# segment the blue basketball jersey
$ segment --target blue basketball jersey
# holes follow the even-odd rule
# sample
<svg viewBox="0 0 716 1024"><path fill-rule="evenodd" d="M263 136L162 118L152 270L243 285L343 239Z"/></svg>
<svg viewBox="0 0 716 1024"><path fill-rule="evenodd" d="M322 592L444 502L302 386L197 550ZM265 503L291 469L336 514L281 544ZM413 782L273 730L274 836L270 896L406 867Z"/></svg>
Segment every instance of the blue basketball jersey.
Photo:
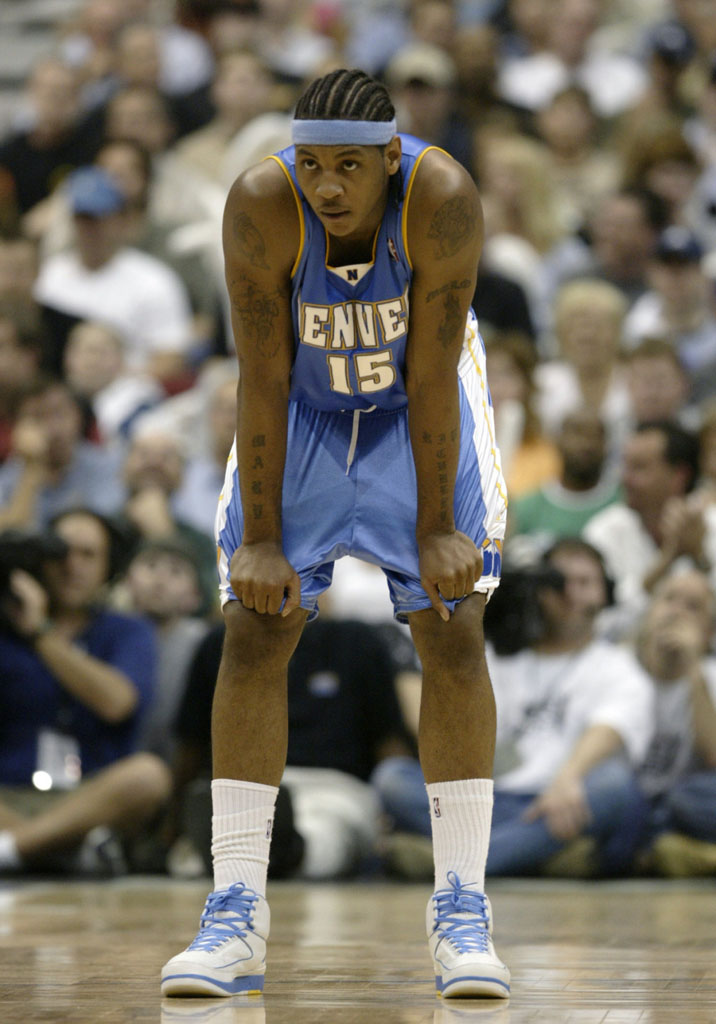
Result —
<svg viewBox="0 0 716 1024"><path fill-rule="evenodd" d="M272 156L282 167L295 192L301 219L301 243L292 275L292 309L296 346L290 398L328 412L372 407L395 409L407 404L404 379L406 343L409 329L409 292L412 276L406 241L406 204L418 165L431 146L412 136L401 135L403 155L380 228L375 236L372 263L364 273L358 268L343 268L348 280L329 266L327 232L304 197L296 180L294 146L287 148Z"/></svg>

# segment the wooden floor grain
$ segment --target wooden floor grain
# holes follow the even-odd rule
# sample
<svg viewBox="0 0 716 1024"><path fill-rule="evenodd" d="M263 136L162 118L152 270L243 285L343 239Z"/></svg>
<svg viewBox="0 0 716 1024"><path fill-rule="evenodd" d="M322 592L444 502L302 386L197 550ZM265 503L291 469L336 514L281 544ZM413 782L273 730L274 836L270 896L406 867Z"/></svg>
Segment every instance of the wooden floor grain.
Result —
<svg viewBox="0 0 716 1024"><path fill-rule="evenodd" d="M0 883L0 1023L5 1024L123 1024L191 1022L204 1024L448 1024L716 1024L716 882L569 883L501 880L490 885L497 949L512 969L513 991L510 1001L442 1001L435 996L423 927L427 886L381 883L330 885L275 883L268 892L273 914L269 964L264 997L235 997L229 1000L160 999L158 981L161 964L193 938L207 885L149 878L133 878L103 883L48 882Z"/></svg>

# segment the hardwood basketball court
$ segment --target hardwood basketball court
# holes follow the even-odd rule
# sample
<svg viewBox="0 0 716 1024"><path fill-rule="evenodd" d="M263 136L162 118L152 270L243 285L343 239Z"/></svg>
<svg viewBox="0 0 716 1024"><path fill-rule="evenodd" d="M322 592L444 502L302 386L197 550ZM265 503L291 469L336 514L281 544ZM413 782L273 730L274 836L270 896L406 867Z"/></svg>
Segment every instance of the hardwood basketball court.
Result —
<svg viewBox="0 0 716 1024"><path fill-rule="evenodd" d="M0 883L0 1023L5 1024L176 1024L468 1024L716 1024L716 885L713 881L582 883L504 879L491 884L497 950L511 968L513 989L510 1001L442 1001L435 996L422 920L429 891L426 885L373 882L333 885L275 883L268 889L273 918L265 996L227 999L164 999L159 996L160 965L192 939L209 883L135 877L100 883L41 881Z"/></svg>

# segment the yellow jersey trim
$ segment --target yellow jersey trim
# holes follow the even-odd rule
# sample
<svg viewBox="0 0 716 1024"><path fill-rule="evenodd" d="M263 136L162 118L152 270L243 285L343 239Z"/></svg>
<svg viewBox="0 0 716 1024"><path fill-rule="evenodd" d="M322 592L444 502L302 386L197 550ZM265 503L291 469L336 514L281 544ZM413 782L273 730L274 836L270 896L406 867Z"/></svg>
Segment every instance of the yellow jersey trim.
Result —
<svg viewBox="0 0 716 1024"><path fill-rule="evenodd" d="M300 234L298 253L291 269L290 276L293 277L297 271L303 252L305 241L305 225L303 209L301 200L289 170L282 160L276 154L272 154L264 159L275 161L283 171L291 188L295 200L299 218Z"/></svg>

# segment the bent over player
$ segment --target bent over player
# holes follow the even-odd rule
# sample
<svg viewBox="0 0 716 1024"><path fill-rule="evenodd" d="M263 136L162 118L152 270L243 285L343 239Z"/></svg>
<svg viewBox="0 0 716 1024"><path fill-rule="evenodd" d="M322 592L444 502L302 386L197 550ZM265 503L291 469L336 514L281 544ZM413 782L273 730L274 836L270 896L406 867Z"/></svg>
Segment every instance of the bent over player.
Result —
<svg viewBox="0 0 716 1024"><path fill-rule="evenodd" d="M297 104L292 127L293 145L244 172L231 189L223 219L226 272L240 370L236 437L215 522L226 635L212 713L214 882L195 941L166 964L161 975L163 995L223 995L262 990L270 919L265 891L274 803L285 762L287 743L287 665L307 618L315 614L319 595L330 585L334 559L351 554L383 567L397 618L408 621L424 671L418 748L431 805L436 886L427 908L427 930L438 990L445 996L507 996L510 973L494 952L484 875L491 821L495 710L484 654L482 622L485 599L498 583L507 504L486 380L483 348L471 306L482 239L482 217L478 193L468 173L443 151L396 131L394 109L384 86L360 71L338 70L312 82Z"/></svg>

